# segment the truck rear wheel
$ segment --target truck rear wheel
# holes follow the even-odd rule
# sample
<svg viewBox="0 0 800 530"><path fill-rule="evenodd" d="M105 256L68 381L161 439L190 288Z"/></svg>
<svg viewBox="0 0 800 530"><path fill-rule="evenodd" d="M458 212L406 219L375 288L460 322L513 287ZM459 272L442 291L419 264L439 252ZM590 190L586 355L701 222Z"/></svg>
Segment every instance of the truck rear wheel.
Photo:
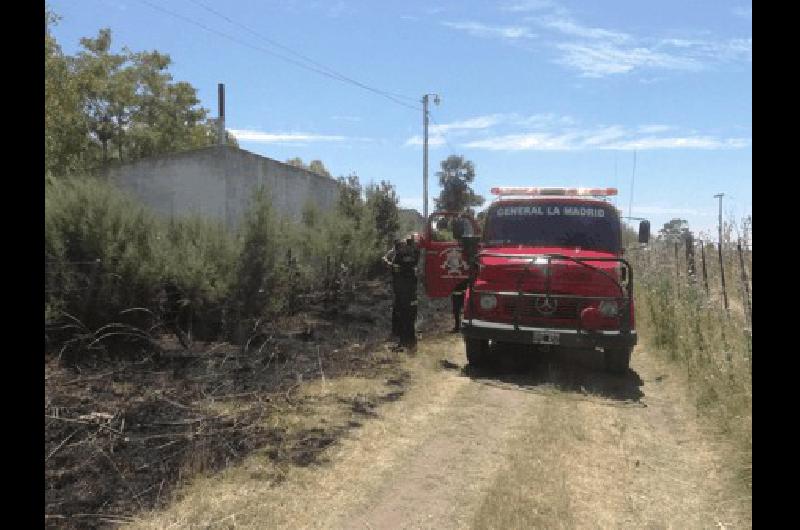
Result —
<svg viewBox="0 0 800 530"><path fill-rule="evenodd" d="M482 367L486 366L488 359L488 355L489 345L488 340L482 339L465 338L465 343L466 355L470 366L477 367Z"/></svg>
<svg viewBox="0 0 800 530"><path fill-rule="evenodd" d="M617 374L623 374L628 371L629 367L632 348L606 348L604 351L604 356L606 371Z"/></svg>

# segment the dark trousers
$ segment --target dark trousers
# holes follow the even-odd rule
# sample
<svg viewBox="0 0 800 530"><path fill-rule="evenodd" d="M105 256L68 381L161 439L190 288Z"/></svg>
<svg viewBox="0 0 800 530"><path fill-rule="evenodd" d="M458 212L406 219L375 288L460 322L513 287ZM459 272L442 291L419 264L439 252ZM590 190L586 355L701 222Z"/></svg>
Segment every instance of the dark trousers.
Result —
<svg viewBox="0 0 800 530"><path fill-rule="evenodd" d="M464 301L464 293L458 294L453 293L451 296L453 316L454 316L454 329L460 329L461 317Z"/></svg>
<svg viewBox="0 0 800 530"><path fill-rule="evenodd" d="M392 322L391 335L394 337L400 337L400 318L399 307L398 288L396 278L393 274L392 284L393 294L392 317Z"/></svg>
<svg viewBox="0 0 800 530"><path fill-rule="evenodd" d="M468 286L468 281L463 281L456 285L451 296L452 307L454 319L454 329L460 329L461 321L461 316L464 304L465 291Z"/></svg>
<svg viewBox="0 0 800 530"><path fill-rule="evenodd" d="M417 280L415 276L408 276L398 275L395 285L395 295L398 324L398 333L401 344L408 345L413 345L416 341L415 323L417 315Z"/></svg>

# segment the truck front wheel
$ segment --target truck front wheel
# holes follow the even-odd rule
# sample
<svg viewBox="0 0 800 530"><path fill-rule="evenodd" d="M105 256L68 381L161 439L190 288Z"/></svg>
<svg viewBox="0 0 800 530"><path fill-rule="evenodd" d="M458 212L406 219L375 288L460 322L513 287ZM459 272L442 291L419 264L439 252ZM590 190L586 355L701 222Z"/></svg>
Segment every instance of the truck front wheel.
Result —
<svg viewBox="0 0 800 530"><path fill-rule="evenodd" d="M488 355L489 345L488 340L483 339L465 338L465 344L466 354L469 364L474 367L482 367L486 366L488 359Z"/></svg>
<svg viewBox="0 0 800 530"><path fill-rule="evenodd" d="M606 371L617 374L623 374L628 372L632 348L606 348L604 351L605 363Z"/></svg>

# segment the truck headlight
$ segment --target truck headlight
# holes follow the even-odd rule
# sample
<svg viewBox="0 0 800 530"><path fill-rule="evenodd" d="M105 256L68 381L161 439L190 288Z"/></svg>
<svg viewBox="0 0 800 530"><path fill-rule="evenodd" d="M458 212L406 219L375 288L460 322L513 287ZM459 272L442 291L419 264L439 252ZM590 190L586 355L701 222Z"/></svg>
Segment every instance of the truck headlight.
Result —
<svg viewBox="0 0 800 530"><path fill-rule="evenodd" d="M618 305L616 301L602 301L599 306L599 310L601 314L605 317L615 317L618 315L619 311Z"/></svg>
<svg viewBox="0 0 800 530"><path fill-rule="evenodd" d="M486 310L491 310L497 308L497 296L489 294L485 294L480 296L480 305L481 309Z"/></svg>

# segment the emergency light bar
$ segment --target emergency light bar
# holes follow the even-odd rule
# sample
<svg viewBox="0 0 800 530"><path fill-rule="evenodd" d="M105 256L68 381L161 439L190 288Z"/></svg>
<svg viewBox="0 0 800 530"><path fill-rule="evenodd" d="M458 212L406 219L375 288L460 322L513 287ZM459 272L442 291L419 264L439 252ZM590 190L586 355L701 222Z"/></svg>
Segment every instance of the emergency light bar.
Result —
<svg viewBox="0 0 800 530"><path fill-rule="evenodd" d="M610 196L617 195L617 188L576 188L554 187L492 187L490 193L500 196L603 196Z"/></svg>

